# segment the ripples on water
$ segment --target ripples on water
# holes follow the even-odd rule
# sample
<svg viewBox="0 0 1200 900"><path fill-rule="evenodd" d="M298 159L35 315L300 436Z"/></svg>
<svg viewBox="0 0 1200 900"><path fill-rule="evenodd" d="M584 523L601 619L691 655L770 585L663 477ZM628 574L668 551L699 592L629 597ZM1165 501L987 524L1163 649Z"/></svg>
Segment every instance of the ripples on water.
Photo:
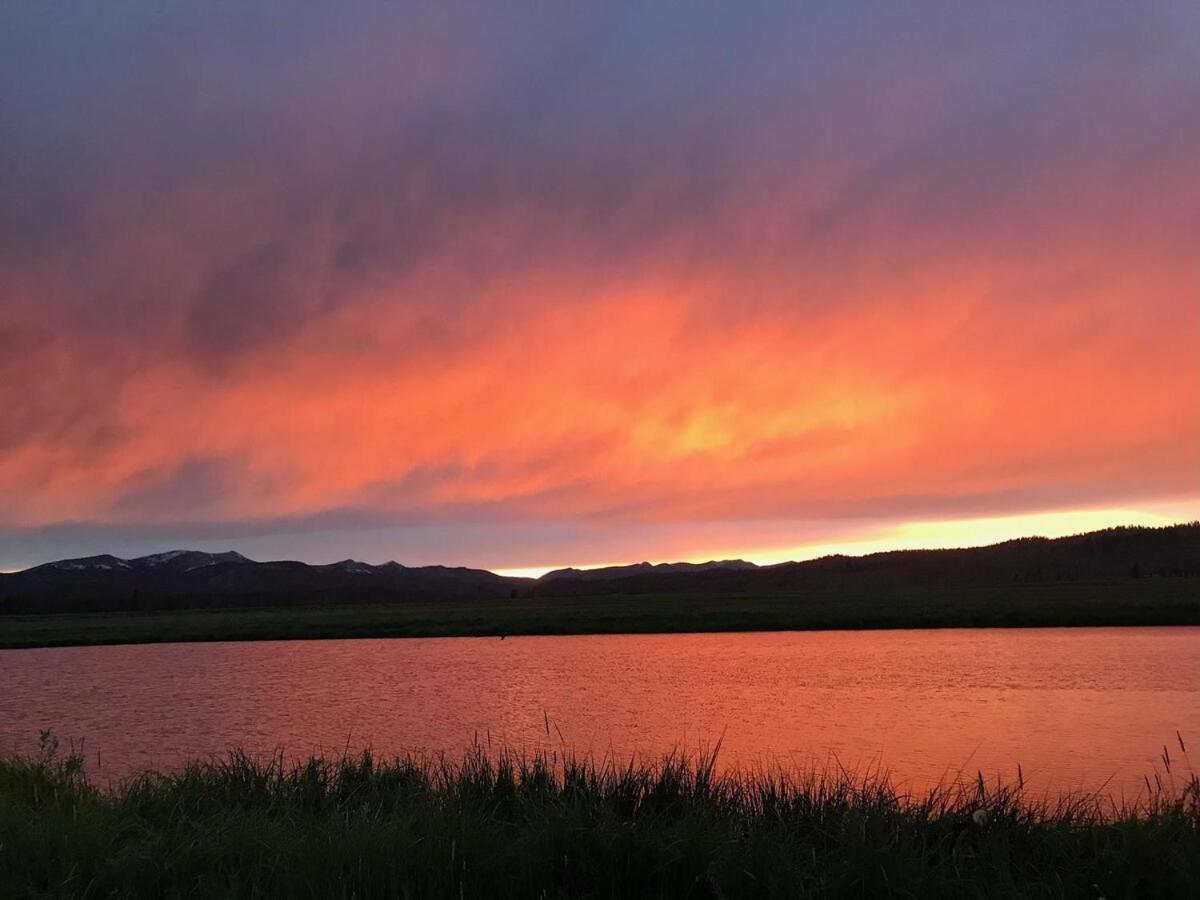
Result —
<svg viewBox="0 0 1200 900"><path fill-rule="evenodd" d="M385 755L411 750L460 752L475 740L529 751L566 745L580 753L653 756L676 747L692 751L722 741L721 762L727 765L823 765L835 758L848 767L881 765L909 787L922 788L959 770L1014 779L1018 762L1036 789L1098 789L1135 794L1176 730L1200 743L1200 628L968 630L583 636L183 644L0 651L0 749L30 751L41 729L52 729L64 742L84 740L90 771L112 778L146 767L169 767L237 745L255 752L336 753L369 745Z"/></svg>

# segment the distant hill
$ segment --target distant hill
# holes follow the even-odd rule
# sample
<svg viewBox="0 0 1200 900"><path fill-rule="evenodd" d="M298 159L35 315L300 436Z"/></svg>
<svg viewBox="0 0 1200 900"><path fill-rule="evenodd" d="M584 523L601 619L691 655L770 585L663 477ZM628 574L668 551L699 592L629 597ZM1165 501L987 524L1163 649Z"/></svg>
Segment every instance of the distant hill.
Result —
<svg viewBox="0 0 1200 900"><path fill-rule="evenodd" d="M741 559L736 560L712 561L701 563L665 563L653 564L645 562L630 565L581 570L574 568L567 568L550 571L541 576L539 581L543 583L572 580L603 581L648 575L709 573L718 570L738 570L759 569L756 564Z"/></svg>
<svg viewBox="0 0 1200 900"><path fill-rule="evenodd" d="M560 569L536 579L505 577L483 570L437 566L407 567L393 561L378 566L352 560L314 566L296 561L256 562L232 551L221 553L179 550L131 559L105 555L63 560L0 576L0 613L78 612L399 602L410 600L447 600L618 595L736 595L869 590L900 588L1200 576L1200 522L1161 528L1122 527L1057 539L1025 538L979 548L882 552L860 557L839 555L762 567L742 560L619 566L592 570Z"/></svg>
<svg viewBox="0 0 1200 900"><path fill-rule="evenodd" d="M16 613L139 610L263 606L299 603L305 605L428 599L487 599L509 597L533 584L532 579L503 577L484 570L432 566L409 568L393 561L375 566L350 559L323 566L294 561L256 562L232 551L217 554L187 550L178 550L131 559L105 555L57 561L0 577L0 612Z"/></svg>
<svg viewBox="0 0 1200 900"><path fill-rule="evenodd" d="M1200 575L1200 522L1158 528L1121 527L1055 539L1029 537L978 548L892 551L858 557L838 555L761 567L743 561L667 566L642 565L593 570L559 570L542 577L533 589L537 595L728 593L735 594L994 584Z"/></svg>

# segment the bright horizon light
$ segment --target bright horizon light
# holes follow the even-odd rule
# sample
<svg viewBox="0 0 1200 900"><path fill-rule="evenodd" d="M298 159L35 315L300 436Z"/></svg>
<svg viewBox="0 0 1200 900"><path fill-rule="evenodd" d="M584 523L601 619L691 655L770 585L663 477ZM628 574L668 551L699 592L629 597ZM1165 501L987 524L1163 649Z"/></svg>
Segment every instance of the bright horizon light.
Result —
<svg viewBox="0 0 1200 900"><path fill-rule="evenodd" d="M868 536L838 541L808 543L786 547L733 550L726 553L702 553L671 560L631 560L585 565L559 565L492 569L497 574L512 577L538 577L550 571L565 568L588 570L630 565L645 561L664 563L702 563L716 560L739 559L764 566L787 562L798 562L834 555L862 556L886 551L929 549L950 549L985 546L1025 537L1055 538L1120 526L1162 527L1200 520L1200 500L1185 502L1173 502L1140 509L1120 508L1059 511L1019 515L905 523L875 530Z"/></svg>
<svg viewBox="0 0 1200 900"><path fill-rule="evenodd" d="M1200 116L1196 115L1198 12L1091 4L1085 17L1005 4L914 11L896 4L725 4L668 11L655 4L423 10L423 4L330 5L292 16L145 1L64 16L55 4L0 4L0 30L20 52L0 55L4 203L0 203L0 568L107 552L123 557L177 547L236 548L255 558L396 560L526 573L626 559L807 558L827 552L958 545L1158 519L1153 504L1200 496L1200 328L1196 258L1200 197Z"/></svg>

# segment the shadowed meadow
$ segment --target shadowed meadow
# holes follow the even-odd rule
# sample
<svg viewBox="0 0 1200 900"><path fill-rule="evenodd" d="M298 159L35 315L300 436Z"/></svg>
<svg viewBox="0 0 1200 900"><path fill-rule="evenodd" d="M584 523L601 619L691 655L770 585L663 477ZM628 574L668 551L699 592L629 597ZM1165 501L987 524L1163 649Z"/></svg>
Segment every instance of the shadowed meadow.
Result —
<svg viewBox="0 0 1200 900"><path fill-rule="evenodd" d="M878 589L759 595L625 595L474 600L413 601L370 604L275 606L260 608L78 614L0 616L0 648L172 642L411 637L926 628L1182 625L1200 625L1200 577L1072 583L940 588Z"/></svg>

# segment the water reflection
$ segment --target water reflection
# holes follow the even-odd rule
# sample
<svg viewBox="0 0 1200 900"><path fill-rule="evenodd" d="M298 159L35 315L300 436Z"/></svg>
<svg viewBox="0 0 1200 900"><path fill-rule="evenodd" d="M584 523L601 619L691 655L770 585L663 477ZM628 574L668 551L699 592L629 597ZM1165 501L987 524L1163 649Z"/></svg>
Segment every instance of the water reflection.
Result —
<svg viewBox="0 0 1200 900"><path fill-rule="evenodd" d="M385 754L414 750L459 752L476 739L527 750L566 745L597 755L657 754L674 747L697 749L721 740L723 765L808 765L835 757L850 768L879 764L917 789L960 769L1013 778L1018 762L1036 790L1108 786L1115 792L1136 793L1163 745L1179 731L1200 741L1200 628L1147 629L972 630L438 639L205 644L0 651L0 748L30 750L40 729L51 728L65 741L85 739L90 768L106 778L148 766L170 766L238 744L256 752L335 753L368 745Z"/></svg>

